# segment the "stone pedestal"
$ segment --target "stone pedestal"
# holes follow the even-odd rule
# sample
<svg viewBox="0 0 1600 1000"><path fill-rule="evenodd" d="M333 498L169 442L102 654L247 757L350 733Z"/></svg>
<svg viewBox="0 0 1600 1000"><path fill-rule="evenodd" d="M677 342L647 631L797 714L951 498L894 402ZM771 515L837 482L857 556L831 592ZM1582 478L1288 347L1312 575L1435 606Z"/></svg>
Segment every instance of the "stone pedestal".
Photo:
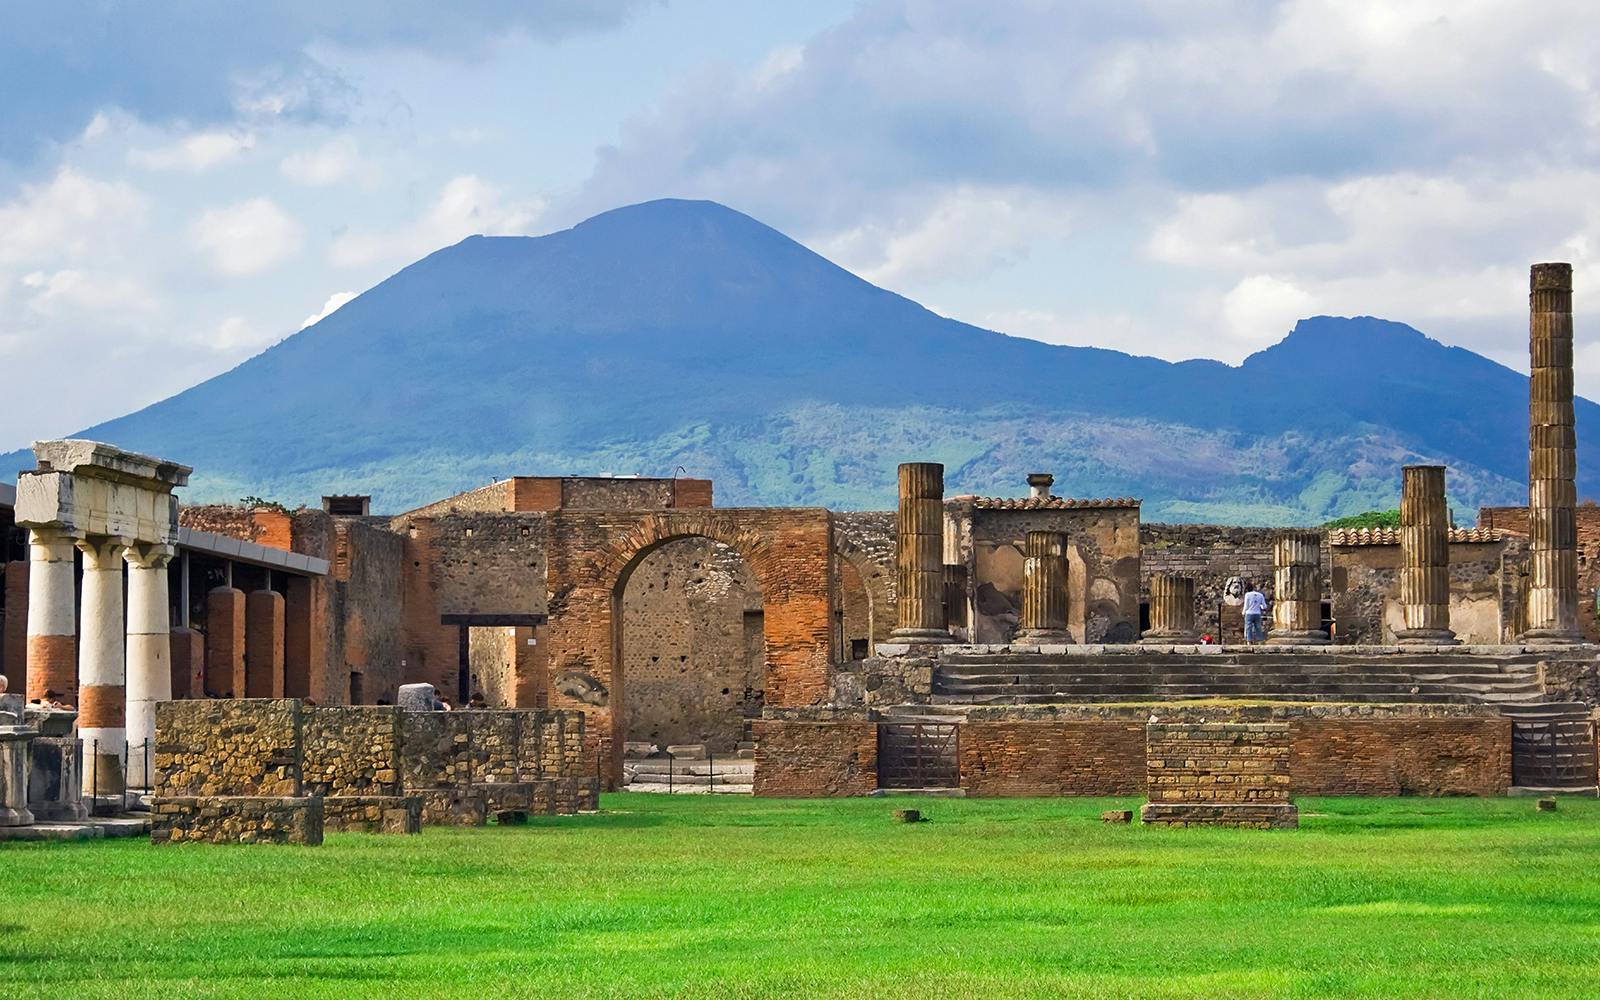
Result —
<svg viewBox="0 0 1600 1000"><path fill-rule="evenodd" d="M898 624L891 637L897 642L946 643L951 642L944 605L943 522L943 465L935 463L907 463L899 466L897 540Z"/></svg>
<svg viewBox="0 0 1600 1000"><path fill-rule="evenodd" d="M1543 263L1532 266L1530 277L1530 362L1529 564L1530 586L1527 600L1528 628L1523 640L1550 643L1570 643L1582 640L1578 625L1578 586L1576 516L1572 298L1571 264Z"/></svg>
<svg viewBox="0 0 1600 1000"><path fill-rule="evenodd" d="M82 778L80 773L81 743L76 737L61 735L52 736L42 735L33 740L28 788L28 804L37 822L79 822L87 818L88 812L82 798Z"/></svg>
<svg viewBox="0 0 1600 1000"><path fill-rule="evenodd" d="M1192 578L1161 574L1151 576L1149 587L1150 597L1149 607L1151 628L1142 634L1141 642L1148 644L1191 644L1199 641L1195 626L1195 582Z"/></svg>
<svg viewBox="0 0 1600 1000"><path fill-rule="evenodd" d="M1253 828L1290 828L1298 826L1298 811L1290 796L1290 726L1286 723L1175 723L1152 723L1146 727L1146 755L1148 802L1141 809L1142 823L1171 826L1219 826Z"/></svg>
<svg viewBox="0 0 1600 1000"><path fill-rule="evenodd" d="M1401 549L1400 594L1406 626L1396 634L1399 643L1413 645L1452 645L1457 641L1449 625L1449 528L1445 489L1445 470L1444 466L1404 466L1402 483L1400 545Z"/></svg>
<svg viewBox="0 0 1600 1000"><path fill-rule="evenodd" d="M0 727L0 827L31 826L36 819L28 806L29 745L38 734L35 730L24 726L9 725Z"/></svg>
<svg viewBox="0 0 1600 1000"><path fill-rule="evenodd" d="M1059 532L1045 531L1028 531L1025 536L1024 585L1020 628L1015 641L1021 644L1065 644L1072 640L1068 628L1068 572L1065 535Z"/></svg>
<svg viewBox="0 0 1600 1000"><path fill-rule="evenodd" d="M1274 593L1272 609L1272 630L1267 641L1276 644L1328 644L1329 636L1321 627L1321 534L1313 531L1283 532L1274 539Z"/></svg>
<svg viewBox="0 0 1600 1000"><path fill-rule="evenodd" d="M434 711L435 687L430 683L423 682L400 685L397 692L396 704L402 711L423 712Z"/></svg>

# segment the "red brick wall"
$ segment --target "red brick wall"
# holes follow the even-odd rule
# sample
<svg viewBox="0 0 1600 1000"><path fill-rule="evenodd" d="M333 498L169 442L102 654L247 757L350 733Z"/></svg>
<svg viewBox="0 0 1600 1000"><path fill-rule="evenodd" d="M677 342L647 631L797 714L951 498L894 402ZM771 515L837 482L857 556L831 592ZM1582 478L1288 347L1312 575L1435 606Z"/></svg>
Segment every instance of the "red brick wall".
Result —
<svg viewBox="0 0 1600 1000"><path fill-rule="evenodd" d="M559 509L562 505L562 494L561 479L554 477L517 477L510 481L512 485L512 499L508 509L519 512L549 511Z"/></svg>
<svg viewBox="0 0 1600 1000"><path fill-rule="evenodd" d="M27 625L28 563L24 561L12 561L4 564L5 611L0 640L0 667L9 680L9 693L22 694L27 691Z"/></svg>
<svg viewBox="0 0 1600 1000"><path fill-rule="evenodd" d="M1506 718L1301 719L1291 721L1291 788L1295 795L1503 795L1509 787L1511 723Z"/></svg>
<svg viewBox="0 0 1600 1000"><path fill-rule="evenodd" d="M1143 794L1145 787L1145 725L1139 722L1120 720L1086 720L1053 722L970 722L959 726L958 741L961 786L972 796L1095 796Z"/></svg>
<svg viewBox="0 0 1600 1000"><path fill-rule="evenodd" d="M877 724L872 722L811 722L763 720L753 723L757 744L755 763L754 793L759 796L804 798L866 795L877 788Z"/></svg>
<svg viewBox="0 0 1600 1000"><path fill-rule="evenodd" d="M713 484L711 480L699 479L678 479L673 481L673 506L677 508L709 508L713 506Z"/></svg>
<svg viewBox="0 0 1600 1000"><path fill-rule="evenodd" d="M204 638L199 632L178 626L170 631L170 677L172 698L176 700L204 697Z"/></svg>
<svg viewBox="0 0 1600 1000"><path fill-rule="evenodd" d="M765 704L769 707L795 707L822 703L827 697L832 656L831 517L821 509L754 509L746 510L691 510L644 513L560 511L547 516L550 707L584 710L591 717L590 738L613 783L621 777L621 707L626 682L615 667L615 601L628 575L645 554L671 539L698 536L717 540L737 551L755 575L764 599L763 616L766 661ZM587 692L582 699L561 692L574 690L574 681Z"/></svg>
<svg viewBox="0 0 1600 1000"><path fill-rule="evenodd" d="M284 628L285 602L282 595L270 590L256 590L246 597L245 673L246 677L244 696L248 698L282 698L284 694Z"/></svg>
<svg viewBox="0 0 1600 1000"><path fill-rule="evenodd" d="M236 588L218 587L208 592L206 602L205 664L205 692L214 697L244 697L245 594Z"/></svg>

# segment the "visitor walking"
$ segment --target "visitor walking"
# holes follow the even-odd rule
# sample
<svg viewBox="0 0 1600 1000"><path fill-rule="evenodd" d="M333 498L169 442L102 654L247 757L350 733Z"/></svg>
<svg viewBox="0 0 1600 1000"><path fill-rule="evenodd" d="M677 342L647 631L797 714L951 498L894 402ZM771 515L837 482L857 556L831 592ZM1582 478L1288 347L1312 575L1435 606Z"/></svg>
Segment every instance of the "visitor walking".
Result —
<svg viewBox="0 0 1600 1000"><path fill-rule="evenodd" d="M1263 620L1267 605L1267 598L1251 584L1247 584L1247 590L1244 596L1243 603L1246 642L1250 645L1265 639Z"/></svg>

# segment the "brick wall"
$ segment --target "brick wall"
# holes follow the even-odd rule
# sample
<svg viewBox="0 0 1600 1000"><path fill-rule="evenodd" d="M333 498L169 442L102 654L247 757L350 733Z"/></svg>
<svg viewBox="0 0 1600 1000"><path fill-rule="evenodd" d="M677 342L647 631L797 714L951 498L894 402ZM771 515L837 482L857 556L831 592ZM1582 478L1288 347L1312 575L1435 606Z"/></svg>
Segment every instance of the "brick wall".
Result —
<svg viewBox="0 0 1600 1000"><path fill-rule="evenodd" d="M658 745L704 743L715 753L732 752L744 737L745 723L759 716L764 698L765 675L761 637L763 622L761 590L749 565L730 547L706 538L684 538L665 544L646 555L629 575L622 598L622 670L629 696L624 705L624 738Z"/></svg>
<svg viewBox="0 0 1600 1000"><path fill-rule="evenodd" d="M1152 802L1175 803L1273 803L1290 801L1290 727L1282 723L1178 723L1150 723L1146 729L1147 795Z"/></svg>
<svg viewBox="0 0 1600 1000"><path fill-rule="evenodd" d="M1292 788L1297 795L1504 795L1509 785L1511 724L1507 718L1419 718L1384 720L1342 719L1303 719L1290 722Z"/></svg>
<svg viewBox="0 0 1600 1000"><path fill-rule="evenodd" d="M822 703L828 696L832 658L831 517L824 509L757 509L753 510L681 510L641 514L562 511L548 516L549 660L552 706L581 708L591 717L590 734L611 783L620 780L623 731L619 709L625 708L625 677L615 669L613 594L626 573L656 546L680 537L706 537L734 549L748 565L762 591L766 675L763 688L765 705L784 707Z"/></svg>
<svg viewBox="0 0 1600 1000"><path fill-rule="evenodd" d="M864 721L820 722L763 719L754 723L757 745L755 761L754 793L759 796L804 798L866 795L877 788L877 723Z"/></svg>
<svg viewBox="0 0 1600 1000"><path fill-rule="evenodd" d="M834 513L835 547L841 562L838 592L846 598L844 639L870 637L872 647L879 641L886 641L897 623L897 571L896 566L897 514L889 512ZM848 575L852 569L860 582L861 592L859 598ZM847 640L840 643L839 656L848 657L850 648Z"/></svg>
<svg viewBox="0 0 1600 1000"><path fill-rule="evenodd" d="M1145 725L1133 720L1084 720L1055 722L969 722L959 727L958 740L961 785L970 796L1105 796L1141 794L1145 786Z"/></svg>

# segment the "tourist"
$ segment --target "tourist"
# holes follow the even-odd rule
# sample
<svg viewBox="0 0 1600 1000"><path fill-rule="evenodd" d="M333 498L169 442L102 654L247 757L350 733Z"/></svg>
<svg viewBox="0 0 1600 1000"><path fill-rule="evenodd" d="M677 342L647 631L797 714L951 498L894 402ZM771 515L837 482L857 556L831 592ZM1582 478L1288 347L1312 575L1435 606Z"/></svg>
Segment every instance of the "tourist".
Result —
<svg viewBox="0 0 1600 1000"><path fill-rule="evenodd" d="M0 696L6 693L8 689L9 683L7 676L4 674L0 674Z"/></svg>
<svg viewBox="0 0 1600 1000"><path fill-rule="evenodd" d="M1252 584L1247 584L1247 591L1244 596L1243 603L1246 642L1251 645L1264 639L1263 619L1267 605L1267 598Z"/></svg>
<svg viewBox="0 0 1600 1000"><path fill-rule="evenodd" d="M480 692L474 691L469 699L467 707L471 709L485 709L488 707L484 695Z"/></svg>

